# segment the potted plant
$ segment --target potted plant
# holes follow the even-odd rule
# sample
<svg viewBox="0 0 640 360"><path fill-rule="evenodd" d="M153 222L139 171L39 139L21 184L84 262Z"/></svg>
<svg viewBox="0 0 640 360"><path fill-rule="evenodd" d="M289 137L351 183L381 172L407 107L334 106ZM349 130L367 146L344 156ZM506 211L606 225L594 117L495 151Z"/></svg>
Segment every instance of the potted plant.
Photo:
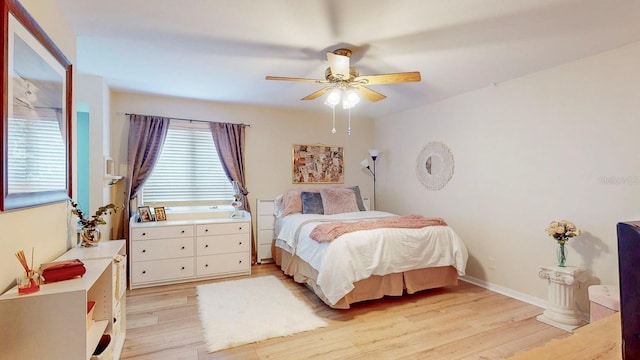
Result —
<svg viewBox="0 0 640 360"><path fill-rule="evenodd" d="M96 210L95 214L90 217L86 217L83 211L79 208L77 203L71 200L72 209L72 213L78 217L78 222L81 226L81 230L80 234L82 241L82 246L88 247L97 245L101 238L101 234L97 226L106 224L106 222L103 218L103 216L117 211L117 207L111 203L100 207Z"/></svg>

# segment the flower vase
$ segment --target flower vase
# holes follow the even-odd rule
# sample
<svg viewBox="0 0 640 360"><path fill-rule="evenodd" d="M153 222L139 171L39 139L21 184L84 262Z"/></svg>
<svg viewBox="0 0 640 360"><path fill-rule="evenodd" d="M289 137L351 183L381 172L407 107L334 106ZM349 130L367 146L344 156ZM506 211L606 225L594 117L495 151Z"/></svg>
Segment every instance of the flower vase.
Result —
<svg viewBox="0 0 640 360"><path fill-rule="evenodd" d="M101 238L101 234L98 228L91 227L87 227L82 229L80 234L82 241L82 247L89 247L98 245Z"/></svg>
<svg viewBox="0 0 640 360"><path fill-rule="evenodd" d="M564 243L559 243L559 247L557 249L557 259L558 267L566 267L567 249Z"/></svg>

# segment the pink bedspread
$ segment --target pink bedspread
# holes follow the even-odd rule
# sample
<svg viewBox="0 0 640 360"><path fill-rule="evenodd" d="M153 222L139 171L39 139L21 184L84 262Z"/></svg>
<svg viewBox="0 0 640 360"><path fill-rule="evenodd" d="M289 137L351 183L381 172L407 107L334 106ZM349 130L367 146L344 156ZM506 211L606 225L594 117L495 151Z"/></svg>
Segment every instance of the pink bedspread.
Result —
<svg viewBox="0 0 640 360"><path fill-rule="evenodd" d="M404 216L370 220L366 220L354 222L334 222L317 225L310 233L311 238L318 242L330 242L342 235L351 232L363 230L368 230L384 228L423 228L429 226L446 226L447 224L443 218L429 218L419 215L408 215Z"/></svg>

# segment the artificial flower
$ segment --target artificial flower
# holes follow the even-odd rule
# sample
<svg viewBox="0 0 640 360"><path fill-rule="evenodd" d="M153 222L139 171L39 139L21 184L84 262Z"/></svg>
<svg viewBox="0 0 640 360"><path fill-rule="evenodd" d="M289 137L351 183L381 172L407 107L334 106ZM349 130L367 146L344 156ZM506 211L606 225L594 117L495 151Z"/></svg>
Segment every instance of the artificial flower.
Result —
<svg viewBox="0 0 640 360"><path fill-rule="evenodd" d="M78 217L78 222L81 224L82 228L95 228L99 225L103 225L107 223L102 216L117 211L117 207L113 204L109 204L99 207L95 213L90 218L86 218L82 210L78 208L78 204L71 200L72 209L72 213Z"/></svg>
<svg viewBox="0 0 640 360"><path fill-rule="evenodd" d="M559 221L552 221L546 231L548 235L555 239L559 244L564 244L572 237L580 235L581 231L571 222L567 220L563 220Z"/></svg>

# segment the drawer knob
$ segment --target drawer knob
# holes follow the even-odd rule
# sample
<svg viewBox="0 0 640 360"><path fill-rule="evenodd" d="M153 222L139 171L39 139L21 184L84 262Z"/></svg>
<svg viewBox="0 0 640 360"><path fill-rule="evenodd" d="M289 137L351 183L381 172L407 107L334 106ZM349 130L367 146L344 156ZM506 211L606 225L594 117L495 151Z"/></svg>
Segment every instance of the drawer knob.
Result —
<svg viewBox="0 0 640 360"><path fill-rule="evenodd" d="M242 260L239 260L239 264L243 263L242 262Z"/></svg>
<svg viewBox="0 0 640 360"><path fill-rule="evenodd" d="M184 234L185 232L186 231L182 230L181 233Z"/></svg>
<svg viewBox="0 0 640 360"><path fill-rule="evenodd" d="M185 248L185 246L183 246L182 245L181 250L184 250Z"/></svg>
<svg viewBox="0 0 640 360"><path fill-rule="evenodd" d="M209 266L208 264L205 264L205 268Z"/></svg>
<svg viewBox="0 0 640 360"><path fill-rule="evenodd" d="M208 248L210 246L207 244L206 243L205 248Z"/></svg>
<svg viewBox="0 0 640 360"><path fill-rule="evenodd" d="M209 231L208 227L206 230L205 228L205 232L208 232Z"/></svg>
<svg viewBox="0 0 640 360"><path fill-rule="evenodd" d="M142 271L142 274L146 274L146 271Z"/></svg>
<svg viewBox="0 0 640 360"><path fill-rule="evenodd" d="M241 242L240 240L239 245L242 245L242 241Z"/></svg>
<svg viewBox="0 0 640 360"><path fill-rule="evenodd" d="M142 253L146 253L146 249L144 249L143 248Z"/></svg>
<svg viewBox="0 0 640 360"><path fill-rule="evenodd" d="M142 233L142 236L146 236L146 233Z"/></svg>
<svg viewBox="0 0 640 360"><path fill-rule="evenodd" d="M184 265L182 268L181 266L181 270L185 270L185 269Z"/></svg>
<svg viewBox="0 0 640 360"><path fill-rule="evenodd" d="M240 225L239 230L242 230L242 226L241 227Z"/></svg>

